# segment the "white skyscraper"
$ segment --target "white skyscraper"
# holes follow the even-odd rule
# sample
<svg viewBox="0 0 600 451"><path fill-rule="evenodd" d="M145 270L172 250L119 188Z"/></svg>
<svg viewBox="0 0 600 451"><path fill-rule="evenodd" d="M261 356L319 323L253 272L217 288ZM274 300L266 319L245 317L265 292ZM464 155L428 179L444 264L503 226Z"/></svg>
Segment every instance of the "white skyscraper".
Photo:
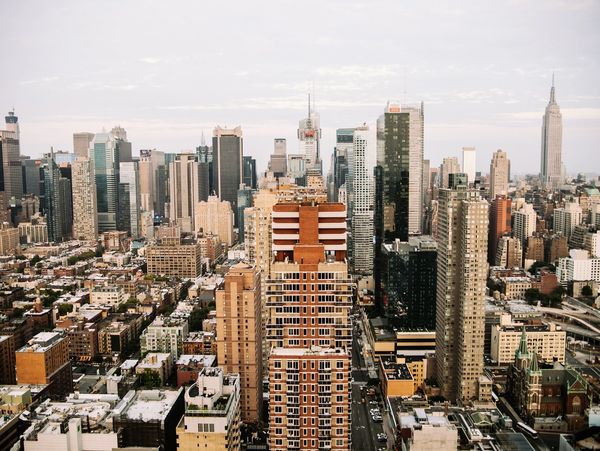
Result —
<svg viewBox="0 0 600 451"><path fill-rule="evenodd" d="M476 170L476 151L475 147L462 147L462 172L467 174L469 184L473 184L475 182Z"/></svg>
<svg viewBox="0 0 600 451"><path fill-rule="evenodd" d="M490 167L490 199L494 200L497 195L508 195L510 169L510 161L507 157L507 153L501 150L497 150L493 155Z"/></svg>
<svg viewBox="0 0 600 451"><path fill-rule="evenodd" d="M320 114L312 110L311 111L310 99L309 95L308 108L308 117L300 121L297 133L299 141L299 153L305 156L307 170L316 170L321 171L320 146L321 131L320 126Z"/></svg>
<svg viewBox="0 0 600 451"><path fill-rule="evenodd" d="M572 232L576 225L582 224L582 207L576 202L567 202L563 208L555 208L553 214L553 226L554 232L563 234L568 239L570 239Z"/></svg>
<svg viewBox="0 0 600 451"><path fill-rule="evenodd" d="M169 166L169 181L170 203L169 218L171 222L180 226L183 232L191 232L195 230L195 209L198 202L199 191L198 186L198 177L199 175L197 157L195 154L178 154L175 160Z"/></svg>
<svg viewBox="0 0 600 451"><path fill-rule="evenodd" d="M555 96L554 77L553 78L549 102L546 108L543 118L541 152L541 165L540 178L543 185L549 189L555 189L559 187L562 181L562 117L559 106L556 102Z"/></svg>
<svg viewBox="0 0 600 451"><path fill-rule="evenodd" d="M513 232L514 237L520 239L523 244L536 230L536 221L537 215L531 204L525 203L521 209L513 214L514 219Z"/></svg>
<svg viewBox="0 0 600 451"><path fill-rule="evenodd" d="M350 172L352 173L352 210L351 214L352 224L352 256L354 272L361 274L372 274L373 270L373 198L372 183L369 171L366 164L366 157L368 146L368 137L369 129L367 125L355 129L353 136L353 147Z"/></svg>

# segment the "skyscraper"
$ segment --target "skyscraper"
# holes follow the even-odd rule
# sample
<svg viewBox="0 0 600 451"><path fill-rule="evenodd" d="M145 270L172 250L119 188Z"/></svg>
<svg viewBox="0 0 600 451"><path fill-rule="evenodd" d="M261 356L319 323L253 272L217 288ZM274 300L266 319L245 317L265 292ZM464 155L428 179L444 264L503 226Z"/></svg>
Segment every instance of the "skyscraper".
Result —
<svg viewBox="0 0 600 451"><path fill-rule="evenodd" d="M366 163L366 159L369 128L365 125L355 129L353 133L353 146L351 162L352 184L351 222L352 228L352 252L353 272L358 274L369 275L373 274L373 198L372 181ZM345 230L339 230L337 234L344 234ZM328 232L333 234L333 229Z"/></svg>
<svg viewBox="0 0 600 451"><path fill-rule="evenodd" d="M559 233L566 237L567 240L569 240L574 229L577 225L581 224L583 216L581 206L576 202L566 202L564 207L554 209L553 216L553 229L555 233Z"/></svg>
<svg viewBox="0 0 600 451"><path fill-rule="evenodd" d="M152 150L140 149L140 158L138 163L139 173L139 182L140 204L140 210L154 212L154 194L155 172L152 160Z"/></svg>
<svg viewBox="0 0 600 451"><path fill-rule="evenodd" d="M439 196L436 325L436 346L437 380L440 387L442 396L449 400L467 402L478 397L479 381L483 373L484 336L485 332L485 293L488 268L487 259L488 219L488 203L480 197L479 191L467 189L466 177L450 177L450 189L442 189Z"/></svg>
<svg viewBox="0 0 600 451"><path fill-rule="evenodd" d="M330 201L338 201L338 193L340 189L347 181L349 173L349 160L351 156L353 145L354 128L341 128L336 130L336 144L333 152L331 172L331 184L332 182ZM351 208L348 208L348 217L351 213Z"/></svg>
<svg viewBox="0 0 600 451"><path fill-rule="evenodd" d="M421 234L422 228L422 180L424 117L423 105L413 106L403 106L393 103L388 103L383 114L379 118L377 122L377 164L382 167L382 196L384 239L390 241L398 238L404 241L408 240L409 235Z"/></svg>
<svg viewBox="0 0 600 451"><path fill-rule="evenodd" d="M0 130L0 139L2 142L1 148L2 156L2 166L4 181L4 190L6 194L6 200L13 198L18 202L23 197L23 178L21 166L20 145L20 135L18 119L12 110L5 116L6 126L6 130Z"/></svg>
<svg viewBox="0 0 600 451"><path fill-rule="evenodd" d="M120 209L119 214L128 218L125 222L127 223L127 227L120 230L126 230L130 235L134 239L139 237L141 233L141 209L140 188L139 165L138 161L120 162L120 187L123 194L122 208Z"/></svg>
<svg viewBox="0 0 600 451"><path fill-rule="evenodd" d="M548 189L555 189L559 187L562 182L562 117L559 106L556 102L555 96L554 77L553 77L550 98L543 117L541 148L541 163L540 178L543 185Z"/></svg>
<svg viewBox="0 0 600 451"><path fill-rule="evenodd" d="M21 162L22 163L23 185L23 192L26 194L31 194L40 197L41 195L41 178L40 174L41 166L41 160L37 159L31 159L28 157L24 157Z"/></svg>
<svg viewBox="0 0 600 451"><path fill-rule="evenodd" d="M98 217L98 231L103 232L117 229L117 212L119 205L118 194L119 196L120 170L119 141L112 133L108 133L103 132L95 135L90 148L90 158L93 162L96 182L97 207Z"/></svg>
<svg viewBox="0 0 600 451"><path fill-rule="evenodd" d="M440 167L440 188L449 188L449 175L461 172L459 163L458 158L454 157L445 157Z"/></svg>
<svg viewBox="0 0 600 451"><path fill-rule="evenodd" d="M490 166L490 199L494 199L499 195L507 196L508 192L510 172L510 161L507 157L507 153L501 150L497 150L493 155Z"/></svg>
<svg viewBox="0 0 600 451"><path fill-rule="evenodd" d="M238 191L237 199L238 201L237 211L235 212L237 225L239 232L238 240L240 243L244 241L244 212L246 208L252 207L253 203L253 190L249 187L244 184L243 183Z"/></svg>
<svg viewBox="0 0 600 451"><path fill-rule="evenodd" d="M242 183L247 187L253 189L257 189L257 182L256 161L253 157L249 156L243 156L243 166Z"/></svg>
<svg viewBox="0 0 600 451"><path fill-rule="evenodd" d="M504 235L511 233L511 222L512 216L511 199L506 197L505 195L498 195L491 201L490 212L488 248L488 261L490 265L495 264L498 243L500 238Z"/></svg>
<svg viewBox="0 0 600 451"><path fill-rule="evenodd" d="M347 272L345 240L322 233L332 226L343 229L345 225L345 208L343 204L283 203L273 206L273 242L274 260L271 267L271 275L267 283L267 307L269 311L269 321L266 328L271 349L269 360L269 450L280 451L291 449L314 450L322 449L349 450L351 433L350 422L351 408L350 387L352 326L349 317L352 301L352 281ZM297 236L293 241L289 239L290 234Z"/></svg>
<svg viewBox="0 0 600 451"><path fill-rule="evenodd" d="M261 419L262 403L262 375L261 292L260 273L257 268L243 263L238 263L231 268L224 278L224 283L216 292L217 346L217 358L220 366L228 372L240 374L241 390L241 417L244 422L256 423Z"/></svg>
<svg viewBox="0 0 600 451"><path fill-rule="evenodd" d="M196 206L195 228L194 231L206 234L211 234L218 235L222 243L227 246L233 245L233 233L234 213L229 202L221 200L216 196L209 196L208 200L199 202Z"/></svg>
<svg viewBox="0 0 600 451"><path fill-rule="evenodd" d="M74 153L76 158L89 158L89 153L90 145L94 138L94 134L87 132L79 132L77 133L73 133L73 147Z"/></svg>
<svg viewBox="0 0 600 451"><path fill-rule="evenodd" d="M467 174L469 184L473 184L475 182L476 168L476 151L475 147L462 147L462 172Z"/></svg>
<svg viewBox="0 0 600 451"><path fill-rule="evenodd" d="M217 196L222 200L229 201L234 212L237 210L237 191L242 181L243 165L243 145L242 130L239 126L232 129L227 129L216 126L213 132L213 175L214 189Z"/></svg>
<svg viewBox="0 0 600 451"><path fill-rule="evenodd" d="M50 155L46 160L44 167L44 182L45 194L44 198L45 204L44 208L48 230L48 239L52 242L59 242L70 235L71 231L69 227L71 223L70 213L71 191L70 181L62 177L54 159L53 150Z"/></svg>
<svg viewBox="0 0 600 451"><path fill-rule="evenodd" d="M269 168L269 171L273 172L274 177L284 177L287 172L287 165L286 142L286 138L274 138L274 153L271 155L268 168Z"/></svg>
<svg viewBox="0 0 600 451"><path fill-rule="evenodd" d="M96 198L96 190L94 169L92 161L88 158L79 158L72 163L73 220L73 235L74 239L90 241L96 240L98 233Z"/></svg>
<svg viewBox="0 0 600 451"><path fill-rule="evenodd" d="M532 235L536 230L536 225L537 215L532 204L525 203L520 210L514 213L513 236L521 240L523 246L524 245L528 237Z"/></svg>
<svg viewBox="0 0 600 451"><path fill-rule="evenodd" d="M299 121L299 126L297 132L299 143L299 153L304 155L306 163L306 170L315 170L321 173L320 142L321 137L320 118L320 114L311 109L310 96L309 94L308 101L308 116L305 118Z"/></svg>
<svg viewBox="0 0 600 451"><path fill-rule="evenodd" d="M197 155L189 153L177 154L174 161L169 164L169 187L170 201L169 220L174 223L180 226L183 232L191 232L195 230L195 212L199 194L198 183L198 172Z"/></svg>

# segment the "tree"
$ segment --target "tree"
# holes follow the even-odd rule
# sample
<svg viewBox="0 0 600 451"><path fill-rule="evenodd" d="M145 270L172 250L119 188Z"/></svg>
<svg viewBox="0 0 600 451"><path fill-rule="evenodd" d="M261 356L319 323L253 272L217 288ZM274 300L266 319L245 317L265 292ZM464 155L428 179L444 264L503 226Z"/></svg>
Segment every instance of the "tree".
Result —
<svg viewBox="0 0 600 451"><path fill-rule="evenodd" d="M35 254L30 261L30 266L34 266L39 262L42 260L40 256L36 254Z"/></svg>
<svg viewBox="0 0 600 451"><path fill-rule="evenodd" d="M525 299L529 304L533 304L534 303L538 300L540 299L540 294L539 289L535 288L530 288L525 291Z"/></svg>
<svg viewBox="0 0 600 451"><path fill-rule="evenodd" d="M553 272L555 271L555 267L553 264L542 261L537 261L533 263L533 265L529 268L529 272L533 274L536 274L539 269L546 268Z"/></svg>
<svg viewBox="0 0 600 451"><path fill-rule="evenodd" d="M202 308L200 309L195 309L191 312L190 316L189 325L189 330L193 332L194 331L202 331L202 324L203 320L207 318L210 310L207 308Z"/></svg>
<svg viewBox="0 0 600 451"><path fill-rule="evenodd" d="M593 294L593 289L589 285L585 285L581 290L582 297L583 296L592 296Z"/></svg>
<svg viewBox="0 0 600 451"><path fill-rule="evenodd" d="M68 303L63 303L58 306L58 310L59 316L64 316L73 311L73 305Z"/></svg>
<svg viewBox="0 0 600 451"><path fill-rule="evenodd" d="M10 313L10 318L21 318L26 310L17 307L13 309L11 315Z"/></svg>
<svg viewBox="0 0 600 451"><path fill-rule="evenodd" d="M140 374L140 383L143 387L150 388L157 388L161 386L161 382L160 377L158 373L149 369L145 369L143 373Z"/></svg>

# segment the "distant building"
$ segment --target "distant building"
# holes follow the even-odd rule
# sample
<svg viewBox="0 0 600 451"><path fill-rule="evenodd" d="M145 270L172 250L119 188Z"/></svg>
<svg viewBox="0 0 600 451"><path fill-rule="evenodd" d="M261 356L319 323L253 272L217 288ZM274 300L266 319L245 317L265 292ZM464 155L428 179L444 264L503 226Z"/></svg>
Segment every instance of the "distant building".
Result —
<svg viewBox="0 0 600 451"><path fill-rule="evenodd" d="M512 229L511 224L512 215L511 204L511 199L503 195L498 195L492 198L490 209L488 248L488 261L491 265L495 263L499 238L506 234L510 234Z"/></svg>
<svg viewBox="0 0 600 451"><path fill-rule="evenodd" d="M541 148L541 161L540 178L544 187L551 190L559 188L563 181L562 170L562 116L558 105L555 98L555 88L553 79L551 90L549 103L546 107L543 118Z"/></svg>
<svg viewBox="0 0 600 451"><path fill-rule="evenodd" d="M508 192L510 175L510 161L507 157L506 151L498 150L493 154L490 166L490 199L495 199L498 195L507 196Z"/></svg>
<svg viewBox="0 0 600 451"><path fill-rule="evenodd" d="M579 204L575 202L567 202L563 208L558 208L554 209L553 218L553 230L555 233L559 233L566 237L568 241L574 229L574 228L582 222L582 210Z"/></svg>
<svg viewBox="0 0 600 451"><path fill-rule="evenodd" d="M181 243L178 244L151 245L146 247L147 269L148 274L161 275L173 277L190 278L195 278L202 274L201 255L200 245L196 243L185 244Z"/></svg>
<svg viewBox="0 0 600 451"><path fill-rule="evenodd" d="M475 147L462 147L462 172L467 174L468 181L471 185L475 183L476 169L476 151Z"/></svg>
<svg viewBox="0 0 600 451"><path fill-rule="evenodd" d="M536 225L537 215L531 204L525 203L522 208L513 215L514 219L513 232L514 237L520 239L524 244L528 237L532 235L536 230Z"/></svg>
<svg viewBox="0 0 600 451"><path fill-rule="evenodd" d="M198 163L196 154L177 154L174 160L169 166L169 192L170 202L169 219L173 224L177 224L183 232L191 232L195 230L194 225L196 206L198 202L199 192L199 182Z"/></svg>
<svg viewBox="0 0 600 451"><path fill-rule="evenodd" d="M237 191L242 182L243 168L243 143L242 130L239 126L233 129L227 129L217 126L213 131L213 160L212 164L214 189L215 193L220 201L229 201L232 211L237 211Z"/></svg>
<svg viewBox="0 0 600 451"><path fill-rule="evenodd" d="M196 209L196 219L195 223L197 232L201 232L207 234L213 234L218 236L223 244L230 246L233 244L233 236L234 214L232 210L230 202L226 201L222 201L216 196L209 196L208 201L203 201L198 203Z"/></svg>
<svg viewBox="0 0 600 451"><path fill-rule="evenodd" d="M89 153L90 145L94 138L94 134L87 132L79 132L77 133L73 133L73 148L76 159L81 158L89 159Z"/></svg>

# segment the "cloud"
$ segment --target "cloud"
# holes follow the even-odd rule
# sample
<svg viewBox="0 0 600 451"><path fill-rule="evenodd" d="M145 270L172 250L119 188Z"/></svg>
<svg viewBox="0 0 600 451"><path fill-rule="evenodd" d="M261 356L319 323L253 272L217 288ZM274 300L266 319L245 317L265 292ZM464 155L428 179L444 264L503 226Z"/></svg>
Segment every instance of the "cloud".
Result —
<svg viewBox="0 0 600 451"><path fill-rule="evenodd" d="M21 81L20 80L19 85L28 85L41 84L45 84L53 82L59 80L59 76L49 76L51 77L46 77Z"/></svg>
<svg viewBox="0 0 600 451"><path fill-rule="evenodd" d="M154 57L146 57L142 58L139 58L138 61L149 64L156 64L162 61L160 58Z"/></svg>
<svg viewBox="0 0 600 451"><path fill-rule="evenodd" d="M369 79L390 78L398 75L398 65L383 65L371 66L349 65L336 67L320 67L315 70L316 74L323 77L346 77L364 79Z"/></svg>

